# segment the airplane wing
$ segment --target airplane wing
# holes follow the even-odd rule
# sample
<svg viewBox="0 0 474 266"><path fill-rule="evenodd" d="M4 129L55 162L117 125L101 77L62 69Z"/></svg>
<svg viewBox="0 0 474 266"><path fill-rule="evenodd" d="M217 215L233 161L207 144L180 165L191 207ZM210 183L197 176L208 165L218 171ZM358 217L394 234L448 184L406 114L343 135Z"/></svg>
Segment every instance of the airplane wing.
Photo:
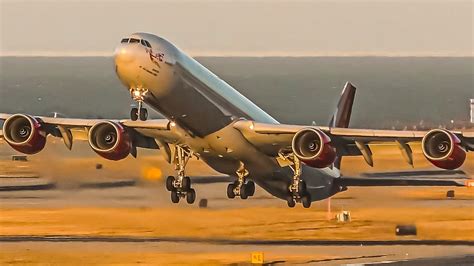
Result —
<svg viewBox="0 0 474 266"><path fill-rule="evenodd" d="M168 144L174 144L179 142L179 136L171 128L169 119L158 119L143 121L121 120L91 119L61 118L35 116L33 117L41 121L47 134L57 137L62 138L66 146L71 149L74 141L79 140L87 140L89 131L91 127L100 122L110 121L121 125L128 130L131 135L134 148L138 147L152 149L157 149L164 148L166 158L169 162L172 158ZM11 114L0 113L0 122L3 122L11 116ZM133 156L136 156L136 149L134 149Z"/></svg>
<svg viewBox="0 0 474 266"><path fill-rule="evenodd" d="M336 148L338 156L363 156L365 160L369 165L373 165L371 146L376 145L395 145L399 147L402 155L409 164L413 165L412 152L410 144L421 141L428 131L409 131L387 130L340 128L295 125L273 124L259 123L245 120L241 120L234 123L234 127L240 131L246 138L251 143L267 155L277 157L280 152L290 149L294 135L301 130L307 128L312 128L320 130L330 137L332 145ZM461 141L461 145L468 151L474 151L474 131L452 131Z"/></svg>

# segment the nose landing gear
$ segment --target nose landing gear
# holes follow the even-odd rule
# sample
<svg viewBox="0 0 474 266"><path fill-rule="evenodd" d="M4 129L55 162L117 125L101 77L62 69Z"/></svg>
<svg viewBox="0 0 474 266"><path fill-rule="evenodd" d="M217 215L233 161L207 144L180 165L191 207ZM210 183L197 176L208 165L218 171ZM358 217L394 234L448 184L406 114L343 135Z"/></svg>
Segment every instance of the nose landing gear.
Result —
<svg viewBox="0 0 474 266"><path fill-rule="evenodd" d="M167 190L171 192L171 201L174 203L178 203L182 198L186 198L186 202L189 204L193 204L196 198L196 194L195 190L191 186L191 181L189 177L185 175L185 168L189 159L191 158L192 154L190 151L183 147L176 145L175 156L174 160L175 168L177 172L177 176L168 176L166 182L166 186Z"/></svg>
<svg viewBox="0 0 474 266"><path fill-rule="evenodd" d="M138 103L138 108L135 108L135 107L131 109L130 117L132 121L135 121L139 119L142 121L146 121L148 116L148 112L147 109L142 107L145 95L148 93L148 89L138 88L132 88L131 87L130 92L132 99Z"/></svg>

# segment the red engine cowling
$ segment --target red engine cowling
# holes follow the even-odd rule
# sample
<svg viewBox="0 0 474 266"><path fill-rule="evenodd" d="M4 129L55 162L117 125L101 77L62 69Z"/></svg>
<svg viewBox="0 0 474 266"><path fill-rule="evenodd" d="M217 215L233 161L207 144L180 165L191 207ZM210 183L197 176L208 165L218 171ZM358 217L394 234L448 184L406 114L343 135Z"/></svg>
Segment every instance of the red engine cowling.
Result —
<svg viewBox="0 0 474 266"><path fill-rule="evenodd" d="M3 131L4 137L7 143L14 149L22 153L29 154L34 154L40 152L44 147L46 143L46 139L47 133L44 131L42 123L37 119L28 115L19 114L15 114L8 118L4 123L3 127Z"/></svg>
<svg viewBox="0 0 474 266"><path fill-rule="evenodd" d="M115 122L109 121L101 122L96 124L90 129L88 137L90 146L96 153L105 158L111 160L119 160L123 159L128 156L132 148L132 144L130 136L125 128L120 124Z"/></svg>
<svg viewBox="0 0 474 266"><path fill-rule="evenodd" d="M293 138L292 143L292 149L295 156L303 162L308 165L312 167L319 168L324 168L330 166L336 159L336 152L335 148L331 145L331 141L330 137L320 130L316 128L306 128L297 132Z"/></svg>
<svg viewBox="0 0 474 266"><path fill-rule="evenodd" d="M422 144L422 149L425 157L434 165L440 168L452 170L460 167L464 162L466 157L466 153L465 149L461 146L461 142L459 138L454 134L447 130L441 129L434 129L429 132L423 137Z"/></svg>

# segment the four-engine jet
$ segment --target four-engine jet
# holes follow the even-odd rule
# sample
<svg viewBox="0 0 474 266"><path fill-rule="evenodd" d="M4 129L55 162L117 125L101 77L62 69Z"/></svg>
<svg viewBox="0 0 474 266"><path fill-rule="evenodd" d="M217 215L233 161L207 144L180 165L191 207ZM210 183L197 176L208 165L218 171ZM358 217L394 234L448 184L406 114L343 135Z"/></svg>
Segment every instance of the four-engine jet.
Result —
<svg viewBox="0 0 474 266"><path fill-rule="evenodd" d="M28 154L37 153L44 148L48 135L62 138L66 146L71 149L74 141L85 137L96 154L111 160L120 160L130 155L137 156L137 148L161 149L168 162L174 164L177 174L166 179L166 187L171 193L171 201L176 203L185 198L188 203L194 203L196 196L190 179L186 174L186 164L192 156L198 157L218 172L235 177L235 182L228 185L227 194L229 198L239 197L245 199L254 194L256 184L275 196L287 201L289 207L293 207L300 201L305 208L310 207L312 201L325 199L352 186L377 185L464 185L460 182L438 179L398 178L349 178L340 175L341 157L346 156L362 156L369 165L373 164L371 146L392 143L400 148L401 154L409 164L413 164L411 144L420 141L424 155L435 166L445 169L457 169L464 163L467 151L474 151L474 131L450 131L443 129L434 129L430 131L406 131L359 129L348 128L356 89L351 83L346 83L335 112L328 127L291 125L281 124L275 119L199 63L187 55L169 41L155 35L144 33L136 33L122 40L116 49L114 57L116 74L139 107L132 108L130 120L95 120L42 117L23 114L0 114L0 120L4 121L3 136L7 143L16 150ZM147 120L148 113L143 102L160 113L167 119Z"/></svg>

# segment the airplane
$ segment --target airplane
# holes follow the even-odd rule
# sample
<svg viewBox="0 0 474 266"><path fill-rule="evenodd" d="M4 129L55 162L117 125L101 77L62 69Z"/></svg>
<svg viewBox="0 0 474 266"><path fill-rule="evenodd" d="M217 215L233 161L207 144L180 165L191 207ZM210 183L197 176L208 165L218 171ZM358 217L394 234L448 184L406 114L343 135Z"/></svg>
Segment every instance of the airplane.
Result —
<svg viewBox="0 0 474 266"><path fill-rule="evenodd" d="M474 150L474 131L449 131L445 129L433 129L429 131L408 131L361 129L348 128L357 87L349 82L345 84L335 112L327 126L281 124L275 119L228 84L166 39L149 33L135 33L121 40L114 53L115 72L138 106L131 109L130 119L119 120L85 119L34 116L25 114L0 114L0 119L3 123L3 138L13 149L26 154L34 154L44 149L48 135L61 138L68 149L72 148L73 142L77 140L87 140L91 148L99 155L110 160L121 160L130 155L137 157L137 148L160 149L167 162L175 167L177 175L166 178L166 188L171 194L171 201L176 204L183 198L191 205L197 197L190 178L186 173L186 166L189 158L196 157L220 173L235 177L235 181L227 185L227 197L246 199L254 195L256 184L275 197L286 200L288 207L294 207L298 202L308 209L312 202L325 199L352 186L381 185L434 185L463 186L467 184L456 180L405 178L374 179L369 177L353 178L340 175L341 158L345 156L362 156L369 165L374 166L371 146L390 143L398 146L407 163L413 165L411 143L421 143L423 155L434 165L443 169L458 169L466 160L466 152ZM148 112L144 104L159 112L166 119L148 119Z"/></svg>

